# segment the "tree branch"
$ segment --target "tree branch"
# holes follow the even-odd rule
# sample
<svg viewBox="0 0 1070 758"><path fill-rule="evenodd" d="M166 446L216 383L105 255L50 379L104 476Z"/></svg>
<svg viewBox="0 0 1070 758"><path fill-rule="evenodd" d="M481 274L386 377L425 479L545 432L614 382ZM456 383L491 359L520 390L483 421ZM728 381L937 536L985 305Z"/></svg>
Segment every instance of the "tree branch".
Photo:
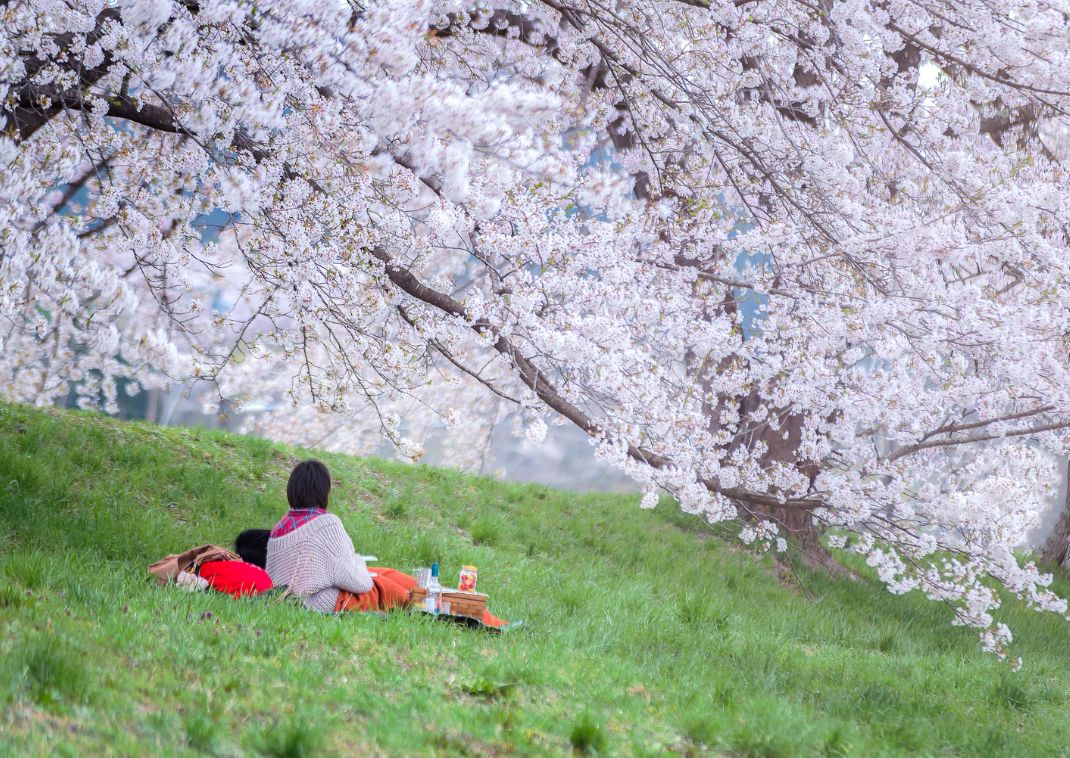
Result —
<svg viewBox="0 0 1070 758"><path fill-rule="evenodd" d="M448 295L425 285L410 271L400 265L383 248L372 248L368 252L383 264L386 275L394 285L416 299L447 314L462 319L480 336L489 337L497 336L493 344L494 349L512 362L523 382L550 408L569 420L593 438L601 438L605 432L600 425L560 393L549 379L503 335L499 334L487 319L471 319L465 306ZM769 508L800 508L809 510L821 506L824 501L818 495L799 498L784 498L733 487L723 487L713 480L702 479L702 484L710 491L733 500ZM632 459L658 469L672 468L672 462L663 456L629 443L627 454Z"/></svg>

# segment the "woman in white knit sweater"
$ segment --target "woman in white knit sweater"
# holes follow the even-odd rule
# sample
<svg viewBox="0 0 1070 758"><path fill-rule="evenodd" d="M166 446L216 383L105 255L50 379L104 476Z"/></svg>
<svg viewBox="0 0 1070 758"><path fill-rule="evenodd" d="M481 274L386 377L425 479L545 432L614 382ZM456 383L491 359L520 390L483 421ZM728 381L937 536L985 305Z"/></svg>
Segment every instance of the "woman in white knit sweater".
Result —
<svg viewBox="0 0 1070 758"><path fill-rule="evenodd" d="M325 612L358 611L376 611L409 606L411 591L417 586L414 577L395 570L377 566L373 575L369 572L363 558L358 555L340 519L327 511L330 488L330 476L325 464L309 459L298 464L291 473L287 487L287 494L290 510L273 528L267 543L265 568L275 586L288 586L290 591L304 599L307 608ZM485 610L482 621L485 626L503 630L508 623Z"/></svg>
<svg viewBox="0 0 1070 758"><path fill-rule="evenodd" d="M275 586L287 585L291 592L305 599L306 608L332 613L338 608L340 591L360 595L373 591L375 585L363 558L355 552L353 544L340 519L327 511L330 488L330 476L325 464L309 459L300 463L292 470L287 487L287 497L290 509L272 530L267 545L266 569Z"/></svg>

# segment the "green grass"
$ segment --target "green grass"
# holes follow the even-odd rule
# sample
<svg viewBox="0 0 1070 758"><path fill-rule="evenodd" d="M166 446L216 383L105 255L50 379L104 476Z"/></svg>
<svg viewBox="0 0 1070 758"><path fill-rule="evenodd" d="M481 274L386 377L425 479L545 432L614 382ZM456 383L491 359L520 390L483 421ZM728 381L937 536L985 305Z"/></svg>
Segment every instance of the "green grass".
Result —
<svg viewBox="0 0 1070 758"><path fill-rule="evenodd" d="M207 542L228 545L241 528L270 526L284 511L284 482L292 462L304 453L259 440L207 431L122 423L97 415L0 406L0 755L632 755L1058 755L1070 744L1070 626L1008 602L1007 614L1026 664L1019 674L980 652L976 634L950 625L950 610L915 596L893 597L868 578L858 583L802 571L809 595L778 577L771 564L723 541L666 502L654 512L641 511L634 497L576 494L376 460L324 455L337 482L332 501L359 549L403 570L437 560L451 581L464 563L474 563L499 615L526 621L518 632L498 637L409 614L325 616L271 599L240 600L155 587L144 570L156 558Z"/></svg>

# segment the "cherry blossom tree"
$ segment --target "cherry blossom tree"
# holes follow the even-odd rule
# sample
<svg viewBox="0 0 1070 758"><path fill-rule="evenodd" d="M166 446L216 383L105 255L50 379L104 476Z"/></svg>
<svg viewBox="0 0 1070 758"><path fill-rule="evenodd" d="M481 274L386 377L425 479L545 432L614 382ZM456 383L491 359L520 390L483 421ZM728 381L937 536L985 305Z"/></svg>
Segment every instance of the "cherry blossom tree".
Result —
<svg viewBox="0 0 1070 758"><path fill-rule="evenodd" d="M345 417L389 397L413 396L447 372L522 410L532 439L561 418L587 432L598 454L639 481L652 508L661 489L710 522L738 520L743 541L783 550L790 538L812 547L817 529L835 546L862 554L893 593L917 590L952 607L955 622L978 628L984 647L1006 658L1012 634L998 618L1002 592L1041 610L1066 614L1066 602L1050 591L1051 577L1012 553L1055 477L1047 451L1066 452L1069 443L1066 135L1070 102L1070 7L1031 0L930 3L923 0L597 0L490 2L122 2L30 0L0 5L0 162L0 311L5 325L1 392L17 399L47 403L76 387L87 403L112 402L119 377L140 386L189 375L233 394L239 377L282 379L293 402ZM217 239L207 242L198 224L210 212L230 214Z"/></svg>

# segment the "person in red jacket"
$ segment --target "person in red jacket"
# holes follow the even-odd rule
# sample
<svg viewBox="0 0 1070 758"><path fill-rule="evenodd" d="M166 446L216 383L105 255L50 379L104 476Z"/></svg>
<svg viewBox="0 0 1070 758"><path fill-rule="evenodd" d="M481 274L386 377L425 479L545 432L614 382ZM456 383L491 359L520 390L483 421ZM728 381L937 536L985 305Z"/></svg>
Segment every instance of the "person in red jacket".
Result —
<svg viewBox="0 0 1070 758"><path fill-rule="evenodd" d="M273 585L270 577L263 568L244 561L213 561L200 565L199 576L207 581L212 589L236 597L247 595L256 595L271 589Z"/></svg>

